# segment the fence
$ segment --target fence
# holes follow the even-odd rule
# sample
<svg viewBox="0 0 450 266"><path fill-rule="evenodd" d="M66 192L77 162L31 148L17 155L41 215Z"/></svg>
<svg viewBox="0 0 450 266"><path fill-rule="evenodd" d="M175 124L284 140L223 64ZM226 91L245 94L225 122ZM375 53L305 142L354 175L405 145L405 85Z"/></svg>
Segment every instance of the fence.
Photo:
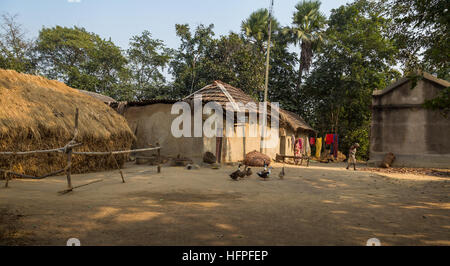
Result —
<svg viewBox="0 0 450 266"><path fill-rule="evenodd" d="M84 184L76 186L72 186L71 174L72 160L72 155L77 155L100 156L109 155L114 161L120 173L122 179L122 183L126 183L123 174L117 161L113 155L118 154L123 154L135 152L142 152L154 150L157 150L157 172L161 173L161 161L160 150L161 148L157 142L156 147L128 150L117 151L97 152L89 152L73 151L73 148L83 145L80 143L76 143L75 139L78 135L78 123L79 111L77 107L75 115L75 126L73 136L72 138L65 146L53 149L15 152L16 151L6 152L0 152L0 155L9 156L28 155L42 153L48 153L57 152L66 154L67 158L67 163L64 168L38 177L18 173L8 170L0 169L0 172L3 172L6 182L4 187L8 187L9 180L8 175L15 175L23 178L36 179L42 179L47 177L56 175L65 171L67 178L67 182L68 188L59 192L64 194L74 190L73 189L102 181L103 180L97 180Z"/></svg>

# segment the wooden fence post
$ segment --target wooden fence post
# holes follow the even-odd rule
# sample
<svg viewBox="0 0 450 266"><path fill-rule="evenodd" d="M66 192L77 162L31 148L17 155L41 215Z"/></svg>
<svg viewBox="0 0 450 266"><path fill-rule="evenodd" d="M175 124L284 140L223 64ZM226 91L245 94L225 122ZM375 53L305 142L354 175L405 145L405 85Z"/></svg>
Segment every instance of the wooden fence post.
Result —
<svg viewBox="0 0 450 266"><path fill-rule="evenodd" d="M157 151L157 172L160 173L161 171L161 161L160 146L158 142L157 141L156 146L160 148Z"/></svg>
<svg viewBox="0 0 450 266"><path fill-rule="evenodd" d="M68 189L72 189L71 174L71 166L72 152L72 148L68 148L67 153L67 163L68 167L66 173L67 175Z"/></svg>
<svg viewBox="0 0 450 266"><path fill-rule="evenodd" d="M5 184L5 188L8 188L9 178L6 172L4 172L4 176L6 183Z"/></svg>
<svg viewBox="0 0 450 266"><path fill-rule="evenodd" d="M75 143L75 140L78 134L78 126L79 110L80 109L76 108L75 119L75 124L73 137L71 141L66 145L67 163L67 175L68 189L71 190L72 188L71 176L72 156L72 147L71 145Z"/></svg>

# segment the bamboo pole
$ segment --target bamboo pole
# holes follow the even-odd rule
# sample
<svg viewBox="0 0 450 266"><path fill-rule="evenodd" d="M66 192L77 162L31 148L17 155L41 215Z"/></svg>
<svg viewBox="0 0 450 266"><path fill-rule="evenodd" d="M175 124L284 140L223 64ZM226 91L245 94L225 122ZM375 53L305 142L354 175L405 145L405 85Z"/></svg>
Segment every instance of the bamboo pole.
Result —
<svg viewBox="0 0 450 266"><path fill-rule="evenodd" d="M100 180L95 180L87 183L85 184L80 185L66 189L67 190L60 191L57 193L64 194L65 194L69 192L73 191L73 189L78 188L89 185L95 183L103 181L103 179L98 179Z"/></svg>
<svg viewBox="0 0 450 266"><path fill-rule="evenodd" d="M67 155L67 168L66 172L67 176L68 189L72 189L71 173L72 163L72 149L71 145L75 143L75 140L78 134L78 126L79 110L80 109L76 108L75 119L75 124L73 137L71 141L65 146L65 150Z"/></svg>
<svg viewBox="0 0 450 266"><path fill-rule="evenodd" d="M0 172L2 172L5 174L9 174L17 176L28 179L42 179L51 176L56 175L60 173L64 172L68 169L64 168L41 176L35 177L37 176L33 176L17 173L12 171L1 169L0 168Z"/></svg>
<svg viewBox="0 0 450 266"><path fill-rule="evenodd" d="M39 153L43 153L60 152L64 152L64 150L68 148L72 148L83 145L81 144L83 143L72 143L74 144L66 145L66 146L53 149L41 150L26 151L18 152L12 151L14 152L0 152L0 155L27 155Z"/></svg>
<svg viewBox="0 0 450 266"><path fill-rule="evenodd" d="M153 147L151 148L147 148L131 150L116 151L108 152L80 152L74 151L73 154L80 155L110 155L111 153L114 154L122 154L136 152L141 152L146 151L157 150L161 148L159 147Z"/></svg>
<svg viewBox="0 0 450 266"><path fill-rule="evenodd" d="M119 171L120 175L121 175L122 183L126 183L125 182L124 178L123 173L116 159L113 155L111 151L110 155L114 162L116 166Z"/></svg>

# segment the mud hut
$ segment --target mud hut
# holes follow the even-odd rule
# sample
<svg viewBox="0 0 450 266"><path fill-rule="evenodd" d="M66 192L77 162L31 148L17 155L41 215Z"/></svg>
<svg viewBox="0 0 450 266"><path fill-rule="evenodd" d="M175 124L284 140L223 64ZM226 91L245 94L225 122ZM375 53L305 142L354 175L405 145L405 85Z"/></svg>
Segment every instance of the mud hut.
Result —
<svg viewBox="0 0 450 266"><path fill-rule="evenodd" d="M64 146L73 136L75 109L79 108L79 132L77 141L84 144L74 149L77 151L103 151L129 149L134 138L133 134L129 128L125 119L101 101L67 86L61 82L46 79L42 77L18 73L12 70L0 70L0 151L23 151L55 148ZM60 153L44 153L44 154L21 156L8 156L0 155L0 168L7 169L24 174L38 176L63 168L66 164L66 157ZM72 159L72 171L77 173L115 168L114 161L108 156L87 157L75 154ZM116 156L120 165L125 161L125 156Z"/></svg>
<svg viewBox="0 0 450 266"><path fill-rule="evenodd" d="M450 130L450 120L442 115L437 111L430 110L423 107L424 102L435 97L445 88L450 87L450 82L435 77L427 73L419 74L420 79L416 80L406 77L399 80L383 90L374 91L372 101L372 119L370 141L370 159L369 164L378 166L388 152L392 152L396 158L392 166L405 167L439 167L450 168L450 140L447 135Z"/></svg>
<svg viewBox="0 0 450 266"><path fill-rule="evenodd" d="M162 147L161 154L168 157L184 156L201 162L204 152L212 152L220 162L234 162L242 160L247 152L260 151L261 142L260 129L255 136L249 134L252 126L248 118L250 113L260 114L259 109L247 108L242 110L233 105L237 103L247 104L254 102L253 98L246 94L240 89L220 81L216 81L185 97L181 100L191 105L191 132L193 132L194 111L193 102L195 96L201 95L203 107L207 102L215 102L222 106L224 111L229 111L235 115L233 136L228 135L226 129L222 128L217 130L223 130L223 137L218 136L212 137L184 137L176 138L171 133L171 124L179 114L171 114L172 105L178 100L156 99L140 102L134 102L128 103L124 113L130 127L137 137L136 148L143 148L158 142ZM284 115L280 113L280 127L287 127L283 132L291 132L298 135L313 130L296 114ZM265 149L264 152L271 158L275 158L280 149L279 142L275 147ZM237 123L237 114L245 112L245 121ZM201 115L202 122L208 119L208 115ZM267 132L271 130L269 117ZM224 112L224 121L227 116ZM255 126L259 126L259 121Z"/></svg>
<svg viewBox="0 0 450 266"><path fill-rule="evenodd" d="M294 149L295 139L301 138L303 144L301 153L306 154L310 154L311 150L310 151L309 138L310 136L314 136L316 132L310 125L306 123L304 119L298 115L294 113L280 108L280 134L279 154L283 155L287 155L291 156L294 155Z"/></svg>

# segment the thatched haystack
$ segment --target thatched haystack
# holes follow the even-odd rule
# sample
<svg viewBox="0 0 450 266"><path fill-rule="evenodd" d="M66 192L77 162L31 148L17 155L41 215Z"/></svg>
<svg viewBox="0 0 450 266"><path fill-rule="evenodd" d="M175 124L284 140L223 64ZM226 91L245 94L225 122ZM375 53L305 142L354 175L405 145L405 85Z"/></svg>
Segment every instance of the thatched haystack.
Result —
<svg viewBox="0 0 450 266"><path fill-rule="evenodd" d="M0 70L0 151L23 151L43 149L50 149L64 146L72 137L74 126L75 109L79 108L79 133L76 140L84 144L74 149L76 151L102 151L130 149L134 136L124 118L102 102L75 89L71 88L60 82L46 79L42 77L18 73L12 70ZM39 176L63 168L66 164L66 156L61 153L44 153L44 154L20 156L8 156L0 155L0 168L30 175ZM115 164L110 156L90 156L74 155L72 159L72 171L77 173L115 168ZM117 155L116 159L121 166L125 160L127 155Z"/></svg>
<svg viewBox="0 0 450 266"><path fill-rule="evenodd" d="M264 162L268 165L270 165L271 161L270 157L266 155L255 150L246 154L244 161L244 165L258 167L262 167L264 166Z"/></svg>

